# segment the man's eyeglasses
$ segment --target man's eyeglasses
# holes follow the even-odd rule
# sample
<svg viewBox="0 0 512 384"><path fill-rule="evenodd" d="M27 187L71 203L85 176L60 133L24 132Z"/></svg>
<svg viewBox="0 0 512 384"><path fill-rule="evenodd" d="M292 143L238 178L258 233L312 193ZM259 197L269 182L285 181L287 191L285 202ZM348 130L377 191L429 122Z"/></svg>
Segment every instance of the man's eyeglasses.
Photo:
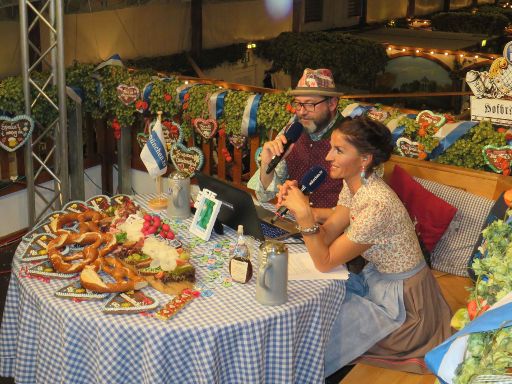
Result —
<svg viewBox="0 0 512 384"><path fill-rule="evenodd" d="M292 106L295 110L299 110L300 108L304 108L306 112L311 112L315 111L315 107L320 104L324 102L330 98L325 98L315 103L308 103L310 102L302 103L297 101L293 101L291 104Z"/></svg>

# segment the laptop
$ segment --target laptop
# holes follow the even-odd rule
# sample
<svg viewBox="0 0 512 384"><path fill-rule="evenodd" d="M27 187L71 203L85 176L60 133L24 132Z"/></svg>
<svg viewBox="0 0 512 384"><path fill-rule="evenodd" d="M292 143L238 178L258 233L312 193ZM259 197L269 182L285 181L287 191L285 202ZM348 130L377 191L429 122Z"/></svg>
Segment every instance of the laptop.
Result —
<svg viewBox="0 0 512 384"><path fill-rule="evenodd" d="M286 218L282 218L271 224L271 220L276 214L260 206L255 205L251 194L217 178L200 173L196 173L200 190L205 188L215 193L218 200L222 202L217 219L221 223L230 227L236 230L239 225L243 225L245 234L255 237L256 239L263 240L271 238L275 239L278 238L282 239L300 234L294 222Z"/></svg>

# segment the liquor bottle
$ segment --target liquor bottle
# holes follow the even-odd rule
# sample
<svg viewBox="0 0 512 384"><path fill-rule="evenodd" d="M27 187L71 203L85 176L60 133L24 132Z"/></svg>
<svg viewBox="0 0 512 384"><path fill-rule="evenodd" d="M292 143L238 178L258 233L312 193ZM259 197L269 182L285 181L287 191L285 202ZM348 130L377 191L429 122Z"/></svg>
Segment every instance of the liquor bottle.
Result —
<svg viewBox="0 0 512 384"><path fill-rule="evenodd" d="M234 281L241 283L247 283L252 277L253 273L253 269L252 264L250 260L250 254L249 249L246 243L243 230L243 226L239 224L238 229L238 238L230 260L229 267L229 271L231 276Z"/></svg>

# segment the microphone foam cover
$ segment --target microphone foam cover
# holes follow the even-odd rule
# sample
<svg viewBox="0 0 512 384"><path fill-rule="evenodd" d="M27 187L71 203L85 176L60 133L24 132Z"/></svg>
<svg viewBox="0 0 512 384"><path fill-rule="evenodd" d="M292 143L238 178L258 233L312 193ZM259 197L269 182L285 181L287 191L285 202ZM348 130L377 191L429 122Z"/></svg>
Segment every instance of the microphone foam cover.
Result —
<svg viewBox="0 0 512 384"><path fill-rule="evenodd" d="M293 122L288 128L285 132L284 134L286 138L288 143L293 143L297 141L301 135L303 131L303 125L299 122Z"/></svg>
<svg viewBox="0 0 512 384"><path fill-rule="evenodd" d="M323 167L319 166L314 166L305 174L301 180L301 185L304 186L307 192L311 193L319 187L326 179L327 175L327 171Z"/></svg>

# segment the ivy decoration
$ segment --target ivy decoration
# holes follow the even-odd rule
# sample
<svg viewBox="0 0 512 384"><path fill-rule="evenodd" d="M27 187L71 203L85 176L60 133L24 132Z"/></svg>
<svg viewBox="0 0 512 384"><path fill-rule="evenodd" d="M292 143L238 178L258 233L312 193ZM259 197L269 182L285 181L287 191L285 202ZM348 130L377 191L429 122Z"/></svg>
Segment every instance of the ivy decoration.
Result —
<svg viewBox="0 0 512 384"><path fill-rule="evenodd" d="M218 86L206 84L197 84L189 89L185 97L186 99L182 107L182 129L186 138L190 137L193 131L193 126L192 122L194 119L201 118L205 119L208 118L208 100L210 95L214 92L218 90Z"/></svg>
<svg viewBox="0 0 512 384"><path fill-rule="evenodd" d="M158 111L162 111L164 117L168 117L172 119L181 114L181 106L178 101L176 95L176 89L180 86L184 84L183 81L173 78L155 78L151 80L152 82L152 90L150 96L150 102L149 109L152 114L156 115Z"/></svg>
<svg viewBox="0 0 512 384"><path fill-rule="evenodd" d="M228 90L225 99L224 113L220 121L220 126L225 129L225 133L230 135L237 134L241 134L241 125L246 104L251 93L243 91L232 90Z"/></svg>
<svg viewBox="0 0 512 384"><path fill-rule="evenodd" d="M468 132L456 141L443 153L434 160L440 163L453 165L480 170L487 170L486 162L482 154L482 148L488 145L499 147L507 145L505 132L499 132L495 131L490 121L484 120L470 129Z"/></svg>
<svg viewBox="0 0 512 384"><path fill-rule="evenodd" d="M271 131L273 130L279 132L288 122L294 113L293 109L291 107L292 98L287 91L282 93L267 93L262 95L257 113L257 128L265 139L268 139Z"/></svg>

